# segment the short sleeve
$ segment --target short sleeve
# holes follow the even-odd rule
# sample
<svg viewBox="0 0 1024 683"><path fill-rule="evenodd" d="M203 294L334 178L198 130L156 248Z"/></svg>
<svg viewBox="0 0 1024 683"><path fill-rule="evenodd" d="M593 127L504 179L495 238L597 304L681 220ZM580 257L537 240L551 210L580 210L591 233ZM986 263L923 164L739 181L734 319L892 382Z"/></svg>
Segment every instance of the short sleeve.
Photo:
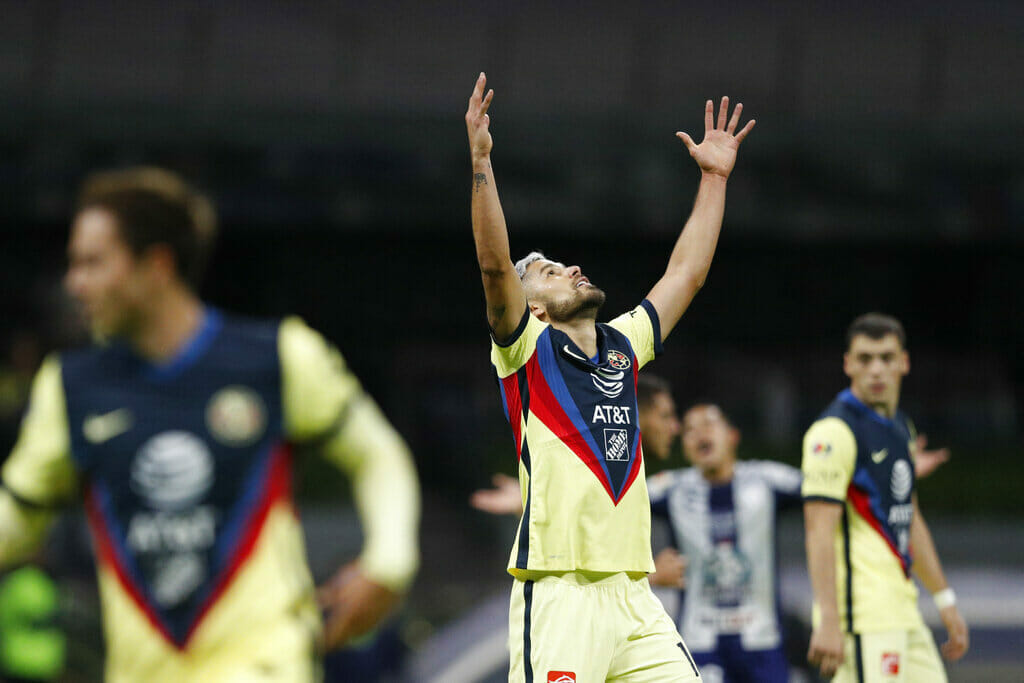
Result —
<svg viewBox="0 0 1024 683"><path fill-rule="evenodd" d="M659 317L653 305L646 298L640 305L610 321L609 325L625 335L629 340L637 357L640 369L663 351Z"/></svg>
<svg viewBox="0 0 1024 683"><path fill-rule="evenodd" d="M77 492L77 474L70 455L70 437L60 362L58 356L54 355L46 359L34 379L28 409L22 423L18 439L2 470L3 484L19 502L46 507L63 505L72 500Z"/></svg>
<svg viewBox="0 0 1024 683"><path fill-rule="evenodd" d="M512 336L501 344L492 338L491 361L497 372L499 378L504 378L514 373L524 366L536 349L537 341L548 325L532 315L528 308Z"/></svg>
<svg viewBox="0 0 1024 683"><path fill-rule="evenodd" d="M357 379L348 369L339 351L297 317L289 317L282 322L279 331L278 344L282 376L283 409L286 435L297 441L305 441L325 436L331 432L342 419L351 401L361 395L361 388Z"/></svg>
<svg viewBox="0 0 1024 683"><path fill-rule="evenodd" d="M837 417L827 417L814 423L805 435L803 446L802 468L803 478L801 493L805 500L825 499L840 502L845 501L848 487L854 471L856 459L856 442L852 431L846 423Z"/></svg>

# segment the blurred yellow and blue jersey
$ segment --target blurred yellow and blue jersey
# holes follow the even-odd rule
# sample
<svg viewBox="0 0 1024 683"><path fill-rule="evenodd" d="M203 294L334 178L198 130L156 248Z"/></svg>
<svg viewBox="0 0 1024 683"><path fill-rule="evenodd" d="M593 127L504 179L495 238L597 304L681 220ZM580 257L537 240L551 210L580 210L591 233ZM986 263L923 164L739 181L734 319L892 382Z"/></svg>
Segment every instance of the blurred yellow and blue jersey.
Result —
<svg viewBox="0 0 1024 683"><path fill-rule="evenodd" d="M636 389L637 372L661 350L660 324L654 306L647 302L605 324L597 324L598 356L588 359L567 335L526 312L514 335L505 344L492 343L491 359L499 380L504 410L512 428L519 464L524 509L511 553L508 572L521 578L533 571L651 572L653 567L650 544L650 514L638 424Z"/></svg>
<svg viewBox="0 0 1024 683"><path fill-rule="evenodd" d="M391 430L382 419L352 420L370 401L337 352L297 318L281 322L245 321L207 310L201 329L171 363L157 366L143 361L124 345L113 344L51 357L40 371L18 444L3 469L3 484L11 494L0 503L0 517L30 519L33 510L67 503L82 493L94 541L107 647L108 681L314 680L320 623L301 530L292 499L292 443L335 440L340 430ZM368 574L383 584L400 590L415 568L415 529L403 528L388 548L367 548L361 560ZM11 561L22 551L16 539L0 538L0 560ZM400 454L405 449L395 434L380 443ZM344 467L345 448L325 449ZM393 472L396 481L409 473ZM415 499L396 504L416 506Z"/></svg>
<svg viewBox="0 0 1024 683"><path fill-rule="evenodd" d="M914 469L912 457L914 430L907 417L898 411L891 419L882 416L845 389L806 432L803 447L803 474L802 495L805 500L824 500L843 504L843 513L834 537L838 605L841 622L850 634L914 628L923 624L917 605L917 589L910 577L911 553L909 542L913 513Z"/></svg>

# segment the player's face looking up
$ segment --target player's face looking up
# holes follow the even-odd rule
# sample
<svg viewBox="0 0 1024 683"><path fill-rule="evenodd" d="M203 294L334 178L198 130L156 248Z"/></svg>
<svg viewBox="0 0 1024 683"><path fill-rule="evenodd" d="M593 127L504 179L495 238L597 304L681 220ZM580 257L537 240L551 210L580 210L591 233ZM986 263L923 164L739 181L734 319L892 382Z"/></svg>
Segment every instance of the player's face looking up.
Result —
<svg viewBox="0 0 1024 683"><path fill-rule="evenodd" d="M851 380L851 391L860 400L885 416L891 416L895 411L898 404L902 379L909 371L909 355L902 346L896 334L888 334L878 339L874 339L864 334L857 334L851 339L849 347L844 356L844 372Z"/></svg>
<svg viewBox="0 0 1024 683"><path fill-rule="evenodd" d="M523 279L523 284L532 313L540 319L547 322L567 322L580 317L595 318L598 311L605 301L605 293L590 283L578 266L566 266L560 263L544 259L530 264Z"/></svg>
<svg viewBox="0 0 1024 683"><path fill-rule="evenodd" d="M69 262L65 285L72 296L81 304L94 334L103 337L122 336L127 334L139 324L144 304L152 295L157 282L154 273L152 253L137 257L120 236L116 220L112 214L104 209L91 208L78 213L72 226L68 249Z"/></svg>
<svg viewBox="0 0 1024 683"><path fill-rule="evenodd" d="M639 419L643 447L645 454L652 454L662 460L669 458L673 441L677 438L680 432L680 425L676 412L676 408L671 395L665 392L660 392L651 397L649 404L640 406Z"/></svg>
<svg viewBox="0 0 1024 683"><path fill-rule="evenodd" d="M688 461L712 479L718 476L731 477L731 468L736 458L736 449L740 438L739 431L730 424L717 405L696 405L688 410L683 417L682 430L683 451Z"/></svg>

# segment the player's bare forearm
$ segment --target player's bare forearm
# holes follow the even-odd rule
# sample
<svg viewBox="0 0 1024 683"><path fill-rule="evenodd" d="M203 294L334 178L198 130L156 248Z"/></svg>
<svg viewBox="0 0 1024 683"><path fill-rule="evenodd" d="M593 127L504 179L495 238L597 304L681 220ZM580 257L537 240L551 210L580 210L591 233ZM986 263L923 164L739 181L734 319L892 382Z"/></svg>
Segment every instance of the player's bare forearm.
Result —
<svg viewBox="0 0 1024 683"><path fill-rule="evenodd" d="M934 593L948 587L937 551L928 526L918 506L915 494L914 503L914 512L910 532L910 542L913 549L913 561L912 570L929 592Z"/></svg>
<svg viewBox="0 0 1024 683"><path fill-rule="evenodd" d="M658 312L663 341L667 337L703 285L709 271L719 237L724 214L726 191L726 178L713 174L703 173L693 209L673 249L664 275L656 284L647 297Z"/></svg>
<svg viewBox="0 0 1024 683"><path fill-rule="evenodd" d="M676 133L702 171L702 177L692 212L673 250L665 273L647 296L658 313L663 340L668 336L706 279L717 243L724 215L726 182L734 166L739 145L755 125L753 119L736 133L743 105L737 104L730 119L728 114L729 100L723 96L716 124L713 101L709 100L705 103L705 132L703 141L698 145L684 132Z"/></svg>
<svg viewBox="0 0 1024 683"><path fill-rule="evenodd" d="M820 610L823 623L832 619L838 625L838 607L836 591L836 574L834 540L835 529L840 519L843 508L841 504L823 501L809 501L804 504L805 528L805 540L808 568L814 599Z"/></svg>
<svg viewBox="0 0 1024 683"><path fill-rule="evenodd" d="M487 113L494 94L493 89L484 94L486 76L481 72L469 101L466 118L473 172L471 210L474 239L486 300L488 322L497 339L504 340L511 336L526 310L526 302L522 284L512 264L507 227L497 192L490 155L493 144L489 130L490 119Z"/></svg>

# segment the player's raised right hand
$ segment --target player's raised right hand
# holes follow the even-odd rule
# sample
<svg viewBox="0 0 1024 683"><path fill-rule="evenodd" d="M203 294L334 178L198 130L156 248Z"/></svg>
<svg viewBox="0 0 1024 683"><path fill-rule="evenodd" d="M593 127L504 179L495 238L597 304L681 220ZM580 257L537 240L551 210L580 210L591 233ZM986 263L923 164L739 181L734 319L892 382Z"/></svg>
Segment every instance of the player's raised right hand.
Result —
<svg viewBox="0 0 1024 683"><path fill-rule="evenodd" d="M493 88L484 94L486 83L486 76L482 71L477 80L472 94L469 99L469 104L465 118L467 126L471 155L474 160L486 157L490 153L493 143L489 130L490 119L487 112L494 94Z"/></svg>

